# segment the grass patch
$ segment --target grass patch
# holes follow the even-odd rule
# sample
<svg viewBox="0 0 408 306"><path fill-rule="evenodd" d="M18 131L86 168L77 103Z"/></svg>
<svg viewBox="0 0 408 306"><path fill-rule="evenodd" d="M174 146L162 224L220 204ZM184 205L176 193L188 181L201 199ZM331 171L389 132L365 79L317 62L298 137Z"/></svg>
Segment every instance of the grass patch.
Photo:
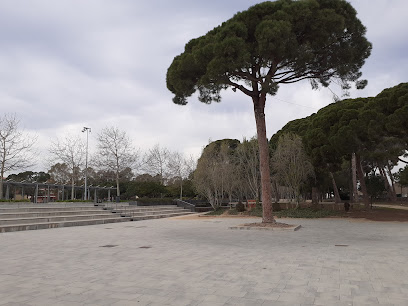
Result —
<svg viewBox="0 0 408 306"><path fill-rule="evenodd" d="M344 216L345 212L343 211L337 211L325 209L321 209L303 208L297 209L290 209L286 210L274 211L273 214L279 218L321 218L335 216ZM244 214L251 216L262 217L263 215L262 207L257 207L249 211ZM234 209L229 211L229 215L235 215L239 213Z"/></svg>
<svg viewBox="0 0 408 306"><path fill-rule="evenodd" d="M207 213L206 215L215 216L221 215L228 209L224 208L218 208L218 209L214 211L214 210Z"/></svg>
<svg viewBox="0 0 408 306"><path fill-rule="evenodd" d="M322 218L334 216L343 216L345 212L341 211L337 211L324 209L322 209L302 208L298 208L300 209L291 209L279 211L274 213L278 218Z"/></svg>

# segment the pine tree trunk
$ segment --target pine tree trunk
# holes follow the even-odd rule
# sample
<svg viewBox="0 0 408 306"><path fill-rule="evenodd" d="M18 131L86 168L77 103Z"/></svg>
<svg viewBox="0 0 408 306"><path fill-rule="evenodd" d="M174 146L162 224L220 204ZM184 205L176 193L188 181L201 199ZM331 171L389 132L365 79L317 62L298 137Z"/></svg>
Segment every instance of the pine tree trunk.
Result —
<svg viewBox="0 0 408 306"><path fill-rule="evenodd" d="M362 194L363 192L363 202L366 210L370 208L370 201L367 189L365 182L365 178L362 167L360 157L357 153L356 155L356 163L357 173L359 178Z"/></svg>
<svg viewBox="0 0 408 306"><path fill-rule="evenodd" d="M389 181L388 180L385 169L381 167L377 167L379 168L380 175L382 176L385 186L386 187L389 199L391 202L395 202L397 201L396 194L391 185Z"/></svg>
<svg viewBox="0 0 408 306"><path fill-rule="evenodd" d="M397 197L395 188L395 184L393 176L390 168L388 164L386 167L386 169L390 178L391 183L390 186L391 191L393 199L392 201L395 202L397 202Z"/></svg>
<svg viewBox="0 0 408 306"><path fill-rule="evenodd" d="M330 174L332 181L333 187L335 199L335 202L336 204L341 203L341 199L339 194L338 189L333 173L330 170Z"/></svg>
<svg viewBox="0 0 408 306"><path fill-rule="evenodd" d="M352 153L352 182L353 186L352 191L352 202L357 203L359 199L358 195L357 184L357 178L356 159L356 154L354 153Z"/></svg>
<svg viewBox="0 0 408 306"><path fill-rule="evenodd" d="M267 139L266 134L266 127L264 110L265 106L265 101L266 97L264 96L260 98L253 98L255 118L256 122L259 151L260 165L261 179L262 193L263 223L276 223L275 219L273 218L272 197L271 181L270 176L269 153L269 148Z"/></svg>
<svg viewBox="0 0 408 306"><path fill-rule="evenodd" d="M71 186L72 184L71 189L71 200L74 200L75 198L75 194L74 181L74 177L72 177L71 180Z"/></svg>
<svg viewBox="0 0 408 306"><path fill-rule="evenodd" d="M318 207L319 199L319 195L318 188L316 187L312 187L312 207L316 208Z"/></svg>

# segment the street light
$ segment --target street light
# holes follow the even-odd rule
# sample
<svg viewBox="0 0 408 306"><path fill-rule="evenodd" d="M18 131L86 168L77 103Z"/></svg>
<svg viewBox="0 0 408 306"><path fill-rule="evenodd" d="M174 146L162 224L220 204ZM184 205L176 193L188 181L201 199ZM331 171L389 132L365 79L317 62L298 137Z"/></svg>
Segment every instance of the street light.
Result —
<svg viewBox="0 0 408 306"><path fill-rule="evenodd" d="M87 134L86 151L86 159L85 176L85 190L84 197L85 201L88 200L87 193L87 177L88 159L88 140L89 132L91 132L91 128L87 127L83 127L83 128L82 132L86 132Z"/></svg>

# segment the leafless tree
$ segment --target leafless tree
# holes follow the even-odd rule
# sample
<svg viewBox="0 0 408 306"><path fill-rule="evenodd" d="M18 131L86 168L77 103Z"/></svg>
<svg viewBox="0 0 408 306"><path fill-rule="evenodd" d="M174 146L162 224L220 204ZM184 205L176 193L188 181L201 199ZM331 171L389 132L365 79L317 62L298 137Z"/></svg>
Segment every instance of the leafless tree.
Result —
<svg viewBox="0 0 408 306"><path fill-rule="evenodd" d="M248 187L249 191L251 197L257 200L260 200L260 180L259 157L259 152L258 145L256 137L251 138L253 139L248 140L244 138L242 143L238 147L236 156L237 156L243 182L242 181L242 186Z"/></svg>
<svg viewBox="0 0 408 306"><path fill-rule="evenodd" d="M210 143L204 150L197 164L197 167L194 173L193 183L198 193L207 199L215 211L222 203L222 201L227 193L230 197L238 189L236 171L237 168L233 158L230 154L230 149L226 143L222 143L218 149L215 143Z"/></svg>
<svg viewBox="0 0 408 306"><path fill-rule="evenodd" d="M0 156L0 199L3 199L3 179L6 172L17 169L21 169L29 167L33 165L33 147L38 137L33 137L26 134L19 126L20 120L16 118L16 116L12 114L4 114L0 119Z"/></svg>
<svg viewBox="0 0 408 306"><path fill-rule="evenodd" d="M97 146L97 151L94 162L99 169L109 170L114 171L117 190L117 196L120 196L119 179L120 181L120 173L127 168L133 169L137 164L140 155L139 151L133 146L132 142L125 132L120 130L116 127L105 127L98 135L97 139L98 143Z"/></svg>
<svg viewBox="0 0 408 306"><path fill-rule="evenodd" d="M162 148L157 144L145 154L143 163L146 171L153 176L158 175L160 176L161 182L164 185L170 173L169 164L171 153L167 148Z"/></svg>
<svg viewBox="0 0 408 306"><path fill-rule="evenodd" d="M171 152L169 156L168 167L170 174L175 177L178 177L180 182L180 199L182 199L183 193L183 179L185 179L194 171L196 163L195 159L191 156L187 158L182 154L180 152L174 151L176 152Z"/></svg>
<svg viewBox="0 0 408 306"><path fill-rule="evenodd" d="M74 199L75 195L75 191L74 188L75 182L78 178L80 171L80 169L83 164L85 156L85 144L79 136L68 135L64 138L53 141L49 150L52 162L61 162L65 164L69 170L70 179L72 188L71 189L71 199Z"/></svg>
<svg viewBox="0 0 408 306"><path fill-rule="evenodd" d="M301 184L305 182L307 178L314 174L314 169L305 152L303 146L300 136L290 133L281 136L279 139L277 148L272 157L272 166L276 174L278 181L282 183L285 186L291 189L296 199L297 207L299 206L300 192Z"/></svg>

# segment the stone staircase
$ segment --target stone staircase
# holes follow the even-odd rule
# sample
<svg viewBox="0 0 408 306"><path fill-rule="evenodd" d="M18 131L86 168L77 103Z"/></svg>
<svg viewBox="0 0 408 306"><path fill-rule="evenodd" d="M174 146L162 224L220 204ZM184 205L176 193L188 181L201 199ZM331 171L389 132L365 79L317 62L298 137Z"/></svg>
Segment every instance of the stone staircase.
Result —
<svg viewBox="0 0 408 306"><path fill-rule="evenodd" d="M22 204L12 204L0 205L0 232L7 232L29 230L76 226L93 225L119 222L145 220L148 219L163 218L189 214L192 212L174 205L141 207L130 205L126 203L121 203L97 204L97 207L93 204L61 203L37 204L26 203Z"/></svg>
<svg viewBox="0 0 408 306"><path fill-rule="evenodd" d="M175 205L151 206L140 206L126 205L122 205L118 207L112 207L111 212L118 214L123 217L129 217L133 221L162 218L172 217L193 214L190 210L179 207ZM110 209L107 206L106 209Z"/></svg>

